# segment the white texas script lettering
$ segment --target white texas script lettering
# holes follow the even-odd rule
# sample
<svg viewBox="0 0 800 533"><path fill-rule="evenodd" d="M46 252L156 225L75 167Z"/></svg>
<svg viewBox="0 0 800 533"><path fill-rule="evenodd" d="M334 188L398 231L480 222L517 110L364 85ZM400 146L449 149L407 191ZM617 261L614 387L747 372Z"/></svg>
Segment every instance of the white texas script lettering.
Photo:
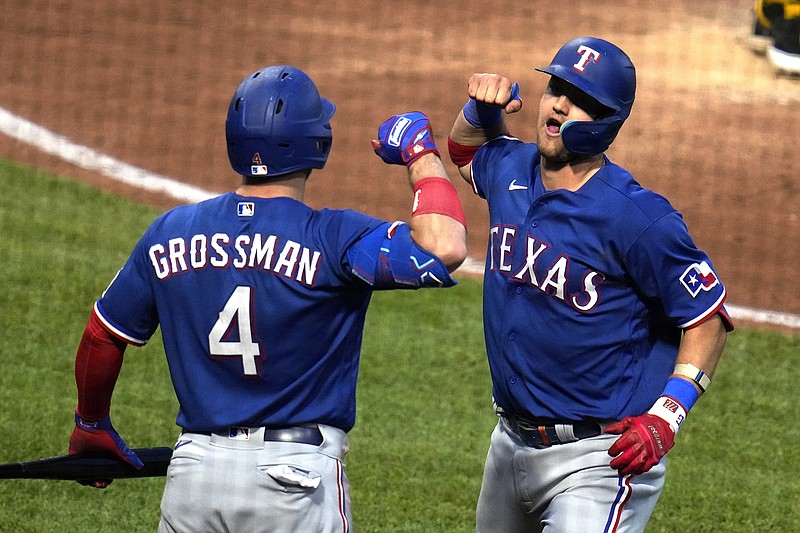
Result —
<svg viewBox="0 0 800 533"><path fill-rule="evenodd" d="M584 269L570 271L570 258L564 254L560 254L553 258L551 254L543 259L552 245L539 240L535 236L528 234L525 238L525 255L516 260L521 266L514 268L515 256L513 252L516 241L517 228L512 226L492 226L490 231L489 270L494 272L513 273L509 278L515 281L528 284L582 312L588 312L596 306L600 299L598 288L604 279L602 275L595 271ZM575 276L577 273L581 278L580 288L570 293L570 275Z"/></svg>
<svg viewBox="0 0 800 533"><path fill-rule="evenodd" d="M232 267L238 270L257 269L266 271L289 278L308 286L313 286L322 253L302 246L296 242L288 240L280 247L278 237L274 235L265 236L258 233L251 235L238 235L233 242L227 234L217 233L210 236L199 234L192 236L188 241L183 238L174 238L167 241L166 245L160 243L152 245L149 250L149 256L157 278L162 280L174 275L203 269L209 266L220 269Z"/></svg>

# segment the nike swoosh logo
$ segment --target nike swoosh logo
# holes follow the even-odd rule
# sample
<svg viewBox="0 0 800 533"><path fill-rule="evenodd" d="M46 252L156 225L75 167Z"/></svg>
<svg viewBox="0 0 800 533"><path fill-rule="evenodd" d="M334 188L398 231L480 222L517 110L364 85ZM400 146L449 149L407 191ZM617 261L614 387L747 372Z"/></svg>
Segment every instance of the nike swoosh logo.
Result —
<svg viewBox="0 0 800 533"><path fill-rule="evenodd" d="M520 190L526 190L529 188L526 186L522 185L518 185L516 184L516 180L512 180L512 181L509 185L508 189L509 191Z"/></svg>

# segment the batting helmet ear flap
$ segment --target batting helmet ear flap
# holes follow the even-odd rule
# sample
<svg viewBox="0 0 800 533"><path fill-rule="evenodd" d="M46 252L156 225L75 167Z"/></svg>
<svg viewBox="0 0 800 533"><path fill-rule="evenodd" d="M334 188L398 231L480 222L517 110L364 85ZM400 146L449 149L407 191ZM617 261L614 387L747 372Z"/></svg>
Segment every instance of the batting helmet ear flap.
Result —
<svg viewBox="0 0 800 533"><path fill-rule="evenodd" d="M560 131L562 140L566 149L573 153L589 155L599 154L607 150L617 135L625 119L615 116L595 121L581 121L571 120L562 124Z"/></svg>

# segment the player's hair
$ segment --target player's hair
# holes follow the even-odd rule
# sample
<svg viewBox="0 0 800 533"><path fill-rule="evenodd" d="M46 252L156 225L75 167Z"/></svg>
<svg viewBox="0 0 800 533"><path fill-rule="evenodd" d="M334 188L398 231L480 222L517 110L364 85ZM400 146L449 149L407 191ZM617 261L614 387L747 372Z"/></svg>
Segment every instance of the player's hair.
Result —
<svg viewBox="0 0 800 533"><path fill-rule="evenodd" d="M619 47L605 40L593 37L578 37L564 44L555 55L549 66L537 70L558 78L575 87L611 111L610 115L590 121L569 121L562 125L561 134L565 147L572 152L582 154L597 154L607 150L624 122L630 114L635 97L636 81L635 67L630 59Z"/></svg>
<svg viewBox="0 0 800 533"><path fill-rule="evenodd" d="M332 142L330 120L336 109L332 102L320 96L317 87L307 74L297 68L289 66L271 66L256 71L246 77L238 87L230 102L226 123L227 150L231 167L240 175L266 179L299 170L323 168L327 160Z"/></svg>

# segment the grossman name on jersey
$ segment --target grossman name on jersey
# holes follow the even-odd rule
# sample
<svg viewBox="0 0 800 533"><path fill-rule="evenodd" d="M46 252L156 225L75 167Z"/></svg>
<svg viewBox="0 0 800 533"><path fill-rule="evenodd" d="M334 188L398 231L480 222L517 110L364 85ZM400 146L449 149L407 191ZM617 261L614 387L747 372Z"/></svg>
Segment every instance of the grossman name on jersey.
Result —
<svg viewBox="0 0 800 533"><path fill-rule="evenodd" d="M160 243L152 245L149 249L149 256L156 275L160 279L165 279L171 276L205 268L209 266L214 268L257 269L271 272L310 286L314 284L321 253L303 246L296 242L287 239L278 252L280 246L278 237L274 235L264 236L258 233L252 235L238 235L233 241L229 235L222 233L217 233L210 236L198 234L187 240L181 237L168 240L166 245Z"/></svg>

